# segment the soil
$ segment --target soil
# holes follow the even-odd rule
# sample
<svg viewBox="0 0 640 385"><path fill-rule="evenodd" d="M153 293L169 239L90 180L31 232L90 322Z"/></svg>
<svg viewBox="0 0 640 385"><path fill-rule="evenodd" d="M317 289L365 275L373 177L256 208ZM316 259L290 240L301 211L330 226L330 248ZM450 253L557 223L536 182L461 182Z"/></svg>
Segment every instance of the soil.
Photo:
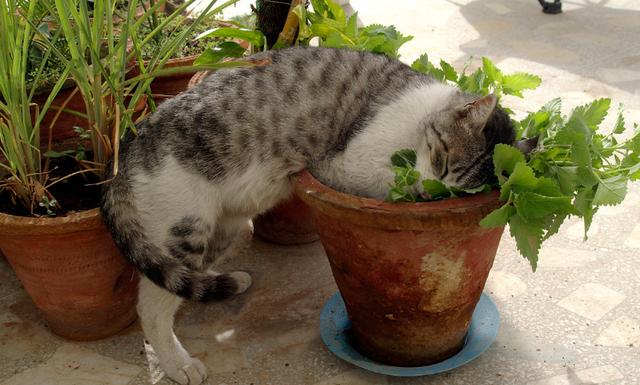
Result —
<svg viewBox="0 0 640 385"><path fill-rule="evenodd" d="M59 203L60 208L55 211L55 216L64 216L72 212L91 209L98 207L100 202L101 190L101 185L90 185L100 181L99 177L92 173L84 173L76 175L56 184L49 189L51 193ZM53 179L68 175L81 169L75 158L69 157L51 159L50 164L50 174ZM31 216L27 209L13 203L9 192L4 191L0 193L0 212L17 216ZM47 216L46 209L38 207L35 213L38 216Z"/></svg>
<svg viewBox="0 0 640 385"><path fill-rule="evenodd" d="M199 39L195 38L203 32L219 26L217 21L209 19L203 22L195 28L185 40L177 49L172 58L182 58L201 54L205 49L214 47L217 43L216 39L211 38ZM158 44L165 44L165 41L189 28L190 20L186 19L177 18L165 27L163 34L158 35L162 43L157 43L153 40L147 45L142 48L142 53L143 59L147 60L156 55ZM145 35L151 32L150 26L143 25L140 34ZM162 22L162 18L159 18L159 22Z"/></svg>

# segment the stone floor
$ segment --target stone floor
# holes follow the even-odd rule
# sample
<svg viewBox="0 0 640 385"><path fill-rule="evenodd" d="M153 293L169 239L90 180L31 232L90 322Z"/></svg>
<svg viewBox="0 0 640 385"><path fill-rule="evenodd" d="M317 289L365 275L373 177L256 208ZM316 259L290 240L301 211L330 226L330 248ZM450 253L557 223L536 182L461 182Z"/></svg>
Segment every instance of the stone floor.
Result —
<svg viewBox="0 0 640 385"><path fill-rule="evenodd" d="M323 345L318 334L318 318L322 305L336 290L320 243L297 247L278 247L257 240L233 265L253 272L256 284L249 294L217 305L187 305L178 317L177 332L191 352L208 364L211 384L299 385L304 384L343 385L386 384L534 384L538 385L615 384L640 384L640 185L632 185L627 199L621 206L602 209L595 221L588 242L582 242L581 226L576 220L566 224L560 233L544 245L538 272L532 273L527 262L518 255L513 240L505 235L485 290L497 302L502 321L498 339L480 358L452 372L429 377L405 379L374 375L345 363L333 356ZM526 100L508 99L504 102L520 113L531 110L558 96L563 97L565 110L598 97L612 97L615 103L625 103L627 121L640 122L640 3L636 0L564 0L564 14L552 16L542 14L536 0L407 0L389 1L351 0L365 23L395 24L403 32L416 37L400 51L407 62L427 51L434 60L444 59L461 67L470 55L492 57L504 71L528 71L540 75L545 80L539 89L526 95ZM140 327L136 324L117 336L99 342L73 343L52 336L5 261L0 260L0 385L107 384L120 385L169 384L146 354ZM244 0L234 11L246 12L249 2Z"/></svg>

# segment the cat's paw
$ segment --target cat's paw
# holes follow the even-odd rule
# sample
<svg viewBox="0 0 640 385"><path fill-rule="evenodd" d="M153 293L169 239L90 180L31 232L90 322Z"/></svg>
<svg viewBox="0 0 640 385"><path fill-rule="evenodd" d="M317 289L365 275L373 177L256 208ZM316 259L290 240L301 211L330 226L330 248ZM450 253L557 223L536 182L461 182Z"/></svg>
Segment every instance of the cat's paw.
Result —
<svg viewBox="0 0 640 385"><path fill-rule="evenodd" d="M201 361L195 358L189 357L186 364L182 365L183 366L167 367L161 365L167 376L176 382L181 385L198 385L204 382L207 377L207 368Z"/></svg>
<svg viewBox="0 0 640 385"><path fill-rule="evenodd" d="M241 271L235 271L227 274L234 279L237 284L236 295L244 292L251 286L252 282L252 278L248 273Z"/></svg>

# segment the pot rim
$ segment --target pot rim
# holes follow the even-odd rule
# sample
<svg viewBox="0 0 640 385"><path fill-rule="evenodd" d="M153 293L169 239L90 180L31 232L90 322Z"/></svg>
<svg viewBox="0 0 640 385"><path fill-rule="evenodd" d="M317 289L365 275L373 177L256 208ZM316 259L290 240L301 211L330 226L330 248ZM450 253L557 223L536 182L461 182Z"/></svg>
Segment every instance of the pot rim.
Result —
<svg viewBox="0 0 640 385"><path fill-rule="evenodd" d="M427 230L439 225L444 225L448 222L476 224L489 213L503 204L499 200L499 191L495 190L466 197L454 198L439 201L414 203L408 202L391 203L371 198L361 197L337 191L319 182L307 169L293 176L293 185L294 193L314 209L332 217L364 225L399 230L404 229Z"/></svg>
<svg viewBox="0 0 640 385"><path fill-rule="evenodd" d="M21 236L34 235L41 235L60 234L97 229L104 226L101 213L99 207L87 210L75 211L60 217L31 217L17 216L0 212L0 232L7 235Z"/></svg>
<svg viewBox="0 0 640 385"><path fill-rule="evenodd" d="M208 75L210 71L199 71L195 73L194 73L189 82L188 85L187 89L188 89L192 88L198 84Z"/></svg>

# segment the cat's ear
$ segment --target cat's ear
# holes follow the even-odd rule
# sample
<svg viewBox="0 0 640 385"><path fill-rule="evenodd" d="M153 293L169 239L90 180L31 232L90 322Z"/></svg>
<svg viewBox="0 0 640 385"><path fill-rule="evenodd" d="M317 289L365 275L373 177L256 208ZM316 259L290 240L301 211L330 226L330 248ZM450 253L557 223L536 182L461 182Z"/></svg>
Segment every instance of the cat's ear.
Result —
<svg viewBox="0 0 640 385"><path fill-rule="evenodd" d="M497 98L494 94L490 94L485 96L456 109L456 112L458 119L465 120L465 125L476 131L482 131L494 110L495 110L497 103Z"/></svg>
<svg viewBox="0 0 640 385"><path fill-rule="evenodd" d="M527 155L533 151L537 146L539 140L539 136L534 136L534 137L526 139L522 139L518 141L514 142L514 146L517 148L526 155Z"/></svg>

